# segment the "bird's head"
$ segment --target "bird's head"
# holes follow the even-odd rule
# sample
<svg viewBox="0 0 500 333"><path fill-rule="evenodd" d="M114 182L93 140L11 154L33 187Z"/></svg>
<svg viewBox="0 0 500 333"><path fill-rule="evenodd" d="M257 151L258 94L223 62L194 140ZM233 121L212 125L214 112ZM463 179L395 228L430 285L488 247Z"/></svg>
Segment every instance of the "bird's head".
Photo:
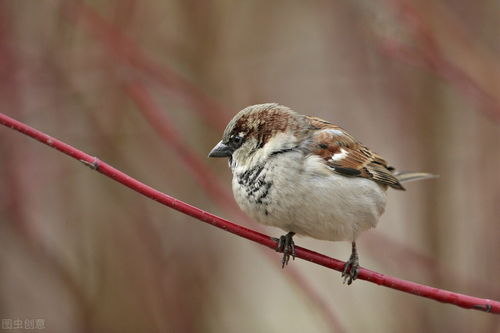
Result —
<svg viewBox="0 0 500 333"><path fill-rule="evenodd" d="M298 139L302 136L307 126L304 117L296 113L287 107L274 103L269 103L249 106L239 112L228 124L224 132L222 140L212 149L208 156L211 157L228 157L231 168L233 169L239 166L246 167L262 163L274 153L284 150L296 147Z"/></svg>

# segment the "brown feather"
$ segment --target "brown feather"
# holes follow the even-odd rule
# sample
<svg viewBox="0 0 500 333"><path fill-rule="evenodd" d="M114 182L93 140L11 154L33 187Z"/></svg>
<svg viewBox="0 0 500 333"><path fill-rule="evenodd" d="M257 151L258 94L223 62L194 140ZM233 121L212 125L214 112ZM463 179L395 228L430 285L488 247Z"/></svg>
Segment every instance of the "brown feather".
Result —
<svg viewBox="0 0 500 333"><path fill-rule="evenodd" d="M343 175L367 178L383 185L387 185L395 189L404 190L404 188L392 172L394 168L388 166L387 162L380 156L370 151L370 149L358 142L349 134L341 128L319 118L313 117L306 117L310 124L310 129L316 133L312 133L311 151L322 158L328 166L338 173Z"/></svg>

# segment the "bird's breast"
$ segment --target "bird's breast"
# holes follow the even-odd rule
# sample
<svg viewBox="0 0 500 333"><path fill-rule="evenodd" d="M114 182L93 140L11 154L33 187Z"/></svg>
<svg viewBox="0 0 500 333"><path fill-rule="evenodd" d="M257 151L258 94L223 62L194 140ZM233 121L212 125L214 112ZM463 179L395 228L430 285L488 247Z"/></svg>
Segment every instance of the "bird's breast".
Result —
<svg viewBox="0 0 500 333"><path fill-rule="evenodd" d="M248 214L255 218L261 215L267 216L270 213L265 209L270 203L270 194L273 189L273 181L267 172L265 165L258 165L238 173L233 176L233 191L236 200L240 207Z"/></svg>
<svg viewBox="0 0 500 333"><path fill-rule="evenodd" d="M241 209L250 216L259 222L264 224L276 226L286 229L284 225L291 222L290 209L294 207L296 193L292 198L289 193L293 191L294 185L300 176L302 166L301 162L303 155L299 152L289 152L282 154L276 154L264 163L257 164L249 168L243 169L241 168L233 169L233 179L232 183L233 191L236 200Z"/></svg>
<svg viewBox="0 0 500 333"><path fill-rule="evenodd" d="M354 240L361 231L375 226L385 207L385 191L379 184L367 179L356 177L347 177L326 171L314 162L306 161L298 155L290 154L244 170L233 170L233 192L236 200L241 209L258 222L319 239L332 240Z"/></svg>

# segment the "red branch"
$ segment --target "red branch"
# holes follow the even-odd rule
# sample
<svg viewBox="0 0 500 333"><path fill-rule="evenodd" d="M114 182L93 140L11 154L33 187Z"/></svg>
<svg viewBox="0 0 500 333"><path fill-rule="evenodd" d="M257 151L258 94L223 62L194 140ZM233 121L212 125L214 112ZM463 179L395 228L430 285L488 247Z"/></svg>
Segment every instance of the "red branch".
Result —
<svg viewBox="0 0 500 333"><path fill-rule="evenodd" d="M142 183L104 162L29 126L0 113L0 124L20 132L68 155L80 161L86 165L143 195L178 211L219 228L268 247L274 250L276 246L276 242L268 236L235 224L169 196ZM474 297L431 287L385 275L360 267L359 278L379 285L443 302L456 305L465 308L500 314L500 302L492 300ZM344 266L344 262L297 246L296 251L297 257L341 272Z"/></svg>

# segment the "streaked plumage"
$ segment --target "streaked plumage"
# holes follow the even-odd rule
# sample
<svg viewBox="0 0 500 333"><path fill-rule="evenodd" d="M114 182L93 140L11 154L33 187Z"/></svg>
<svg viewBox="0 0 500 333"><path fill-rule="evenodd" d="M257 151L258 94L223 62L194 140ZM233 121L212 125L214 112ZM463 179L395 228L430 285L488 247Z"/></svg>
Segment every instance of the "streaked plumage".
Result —
<svg viewBox="0 0 500 333"><path fill-rule="evenodd" d="M281 238L280 250L284 250L283 266L288 262L288 256L293 253L293 237L295 233L319 239L335 241L343 240L353 242L353 253L344 273L351 283L357 276L357 255L354 242L361 232L376 226L385 208L387 187L404 190L401 181L424 179L433 175L423 173L399 174L381 157L356 140L343 129L319 118L300 115L285 106L272 103L251 106L240 111L227 126L222 140L210 153L210 157L228 157L233 176L232 187L236 201L242 210L260 223L278 227L290 233ZM282 247L286 239L291 248Z"/></svg>

